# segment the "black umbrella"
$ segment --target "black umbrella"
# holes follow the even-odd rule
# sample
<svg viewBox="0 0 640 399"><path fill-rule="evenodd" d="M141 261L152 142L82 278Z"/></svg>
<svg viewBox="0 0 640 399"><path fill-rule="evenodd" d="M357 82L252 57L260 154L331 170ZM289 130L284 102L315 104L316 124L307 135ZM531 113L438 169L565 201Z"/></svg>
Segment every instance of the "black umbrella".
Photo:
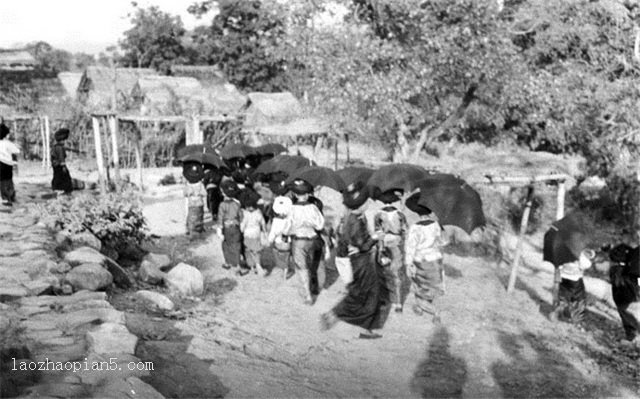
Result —
<svg viewBox="0 0 640 399"><path fill-rule="evenodd" d="M475 228L484 226L486 222L482 207L482 202L479 194L463 180L452 175L435 173L429 173L424 179L416 183L421 191L411 197L417 196L417 205L431 209L436 215L441 225L453 225L461 228L468 233L471 233Z"/></svg>
<svg viewBox="0 0 640 399"><path fill-rule="evenodd" d="M191 144L179 149L176 154L176 158L181 158L188 154L197 153L211 152L215 152L213 148L210 147L203 144Z"/></svg>
<svg viewBox="0 0 640 399"><path fill-rule="evenodd" d="M246 158L247 156L256 155L256 152L254 148L248 145L240 143L231 143L223 147L220 151L220 156L225 160L229 159L238 158Z"/></svg>
<svg viewBox="0 0 640 399"><path fill-rule="evenodd" d="M255 150L258 155L276 155L287 152L287 149L283 145L275 143L269 143L262 145L255 148Z"/></svg>
<svg viewBox="0 0 640 399"><path fill-rule="evenodd" d="M356 182L360 181L366 184L374 172L374 169L363 167L348 167L335 171L344 181L347 186Z"/></svg>
<svg viewBox="0 0 640 399"><path fill-rule="evenodd" d="M221 168L219 169L227 168L227 166L223 160L216 154L212 152L194 152L192 153L188 153L180 158L179 159L180 162L196 162L200 163L204 165L210 165L216 168Z"/></svg>
<svg viewBox="0 0 640 399"><path fill-rule="evenodd" d="M567 214L564 218L554 222L544 236L543 245L543 260L550 262L556 266L575 261L577 260L583 250L587 247L588 241L583 220L585 216L577 212Z"/></svg>
<svg viewBox="0 0 640 399"><path fill-rule="evenodd" d="M255 171L256 174L261 174L266 175L281 172L285 173L289 175L305 167L314 165L312 161L302 156L282 155L278 155L262 163L261 163Z"/></svg>
<svg viewBox="0 0 640 399"><path fill-rule="evenodd" d="M322 186L331 188L338 191L342 191L346 188L346 184L336 172L326 167L313 166L309 166L295 172L288 177L285 184L290 184L295 180L303 180L314 186Z"/></svg>
<svg viewBox="0 0 640 399"><path fill-rule="evenodd" d="M401 190L408 192L418 188L418 182L424 179L428 172L423 168L419 166L411 164L392 164L381 167L372 174L367 184L372 188L377 189L381 192L392 190Z"/></svg>

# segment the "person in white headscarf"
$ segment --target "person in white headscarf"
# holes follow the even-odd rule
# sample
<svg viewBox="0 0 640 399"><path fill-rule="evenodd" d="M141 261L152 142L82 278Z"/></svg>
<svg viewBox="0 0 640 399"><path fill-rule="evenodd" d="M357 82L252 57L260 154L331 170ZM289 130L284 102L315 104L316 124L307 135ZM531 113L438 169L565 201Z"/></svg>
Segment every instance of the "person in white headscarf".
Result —
<svg viewBox="0 0 640 399"><path fill-rule="evenodd" d="M273 207L273 217L270 230L268 236L268 242L272 249L275 261L275 267L282 270L284 279L290 278L294 273L290 266L291 246L290 240L286 233L289 229L291 221L287 218L291 211L292 206L292 202L287 196L279 196L274 199Z"/></svg>

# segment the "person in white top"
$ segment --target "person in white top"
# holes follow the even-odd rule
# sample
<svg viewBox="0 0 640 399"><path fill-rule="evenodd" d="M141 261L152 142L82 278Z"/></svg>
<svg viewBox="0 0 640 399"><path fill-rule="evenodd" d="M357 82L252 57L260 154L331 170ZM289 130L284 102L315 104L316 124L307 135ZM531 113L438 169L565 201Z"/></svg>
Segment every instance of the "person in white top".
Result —
<svg viewBox="0 0 640 399"><path fill-rule="evenodd" d="M443 257L441 249L445 242L442 236L442 227L435 219L430 209L417 204L417 199L415 195L408 198L405 203L408 209L420 215L420 220L409 227L405 243L405 263L408 277L412 280L416 302L413 307L414 312L419 315L426 313L432 315L434 323L440 321L439 314L433 302L438 297L444 294L442 286L444 279Z"/></svg>
<svg viewBox="0 0 640 399"><path fill-rule="evenodd" d="M0 125L0 192L2 199L3 205L10 206L15 202L15 189L13 181L13 169L17 164L17 156L20 152L20 149L12 142L8 138L10 130L3 122Z"/></svg>
<svg viewBox="0 0 640 399"><path fill-rule="evenodd" d="M289 221L289 227L286 235L291 236L291 256L299 276L301 285L300 291L306 305L312 305L314 301L313 297L319 295L319 286L317 274L317 270L321 260L324 242L318 232L324 228L325 220L318 206L309 202L309 196L313 191L313 186L304 180L294 180L291 189L295 196L295 202L288 217Z"/></svg>
<svg viewBox="0 0 640 399"><path fill-rule="evenodd" d="M260 264L261 238L266 229L264 217L257 204L259 197L257 193L245 197L246 205L246 209L243 209L242 218L240 225L240 230L243 235L243 239L244 255L247 267L253 270L255 274L265 275L265 271Z"/></svg>
<svg viewBox="0 0 640 399"><path fill-rule="evenodd" d="M294 274L290 267L290 262L291 246L289 238L285 234L289 229L291 220L287 219L292 207L292 201L287 196L279 196L274 199L272 207L273 211L273 217L270 230L268 236L268 243L272 248L275 261L275 267L283 270L283 278L288 279Z"/></svg>
<svg viewBox="0 0 640 399"><path fill-rule="evenodd" d="M549 315L550 319L555 321L560 317L573 323L577 323L581 321L585 313L587 296L583 279L584 271L590 268L596 255L595 251L591 249L585 249L579 255L578 260L566 263L559 266L560 275L561 279L557 288L557 301L555 304L555 308Z"/></svg>

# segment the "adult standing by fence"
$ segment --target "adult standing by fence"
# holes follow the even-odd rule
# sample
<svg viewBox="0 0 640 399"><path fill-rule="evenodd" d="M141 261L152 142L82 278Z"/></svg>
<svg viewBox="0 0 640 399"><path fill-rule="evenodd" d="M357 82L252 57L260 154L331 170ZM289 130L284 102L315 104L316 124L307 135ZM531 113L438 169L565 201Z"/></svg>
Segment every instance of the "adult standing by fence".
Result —
<svg viewBox="0 0 640 399"><path fill-rule="evenodd" d="M16 157L20 150L16 145L8 139L11 130L2 122L0 125L0 192L2 199L3 205L11 206L15 200L15 190L13 182L13 169L16 164L17 166Z"/></svg>
<svg viewBox="0 0 640 399"><path fill-rule="evenodd" d="M55 191L61 191L68 195L73 189L73 185L72 180L66 165L66 150L64 146L65 140L69 137L70 131L66 128L60 128L54 135L55 143L51 152L51 162L53 170L52 189Z"/></svg>

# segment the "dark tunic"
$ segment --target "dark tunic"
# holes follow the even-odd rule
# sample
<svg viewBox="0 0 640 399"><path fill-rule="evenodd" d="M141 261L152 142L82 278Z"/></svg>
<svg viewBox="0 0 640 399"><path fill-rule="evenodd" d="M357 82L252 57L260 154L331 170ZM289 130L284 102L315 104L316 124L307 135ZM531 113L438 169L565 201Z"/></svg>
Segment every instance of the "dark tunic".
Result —
<svg viewBox="0 0 640 399"><path fill-rule="evenodd" d="M66 166L66 152L62 142L57 142L53 147L51 153L51 160L53 169L52 190L61 190L67 193L71 192L73 189L72 179Z"/></svg>
<svg viewBox="0 0 640 399"><path fill-rule="evenodd" d="M333 308L334 314L343 321L367 329L381 328L384 321L383 308L388 303L388 294L384 286L383 271L376 261L374 247L376 243L369 234L365 217L361 214L349 213L346 218L338 243L338 256L345 257L348 253L348 246L357 247L360 252L354 255L349 256L353 272L353 281L347 286L348 292L345 298Z"/></svg>
<svg viewBox="0 0 640 399"><path fill-rule="evenodd" d="M627 339L632 340L640 331L640 327L635 317L626 310L632 303L640 301L640 287L638 283L638 266L637 262L638 252L638 246L631 252L629 261L625 264L615 264L610 269L610 279L612 287L612 296L619 312Z"/></svg>
<svg viewBox="0 0 640 399"><path fill-rule="evenodd" d="M219 169L213 168L215 169L207 169L204 174L203 183L206 189L207 193L207 206L214 220L216 220L218 211L220 204L223 200L223 196L220 188L220 184L223 177L223 172Z"/></svg>

